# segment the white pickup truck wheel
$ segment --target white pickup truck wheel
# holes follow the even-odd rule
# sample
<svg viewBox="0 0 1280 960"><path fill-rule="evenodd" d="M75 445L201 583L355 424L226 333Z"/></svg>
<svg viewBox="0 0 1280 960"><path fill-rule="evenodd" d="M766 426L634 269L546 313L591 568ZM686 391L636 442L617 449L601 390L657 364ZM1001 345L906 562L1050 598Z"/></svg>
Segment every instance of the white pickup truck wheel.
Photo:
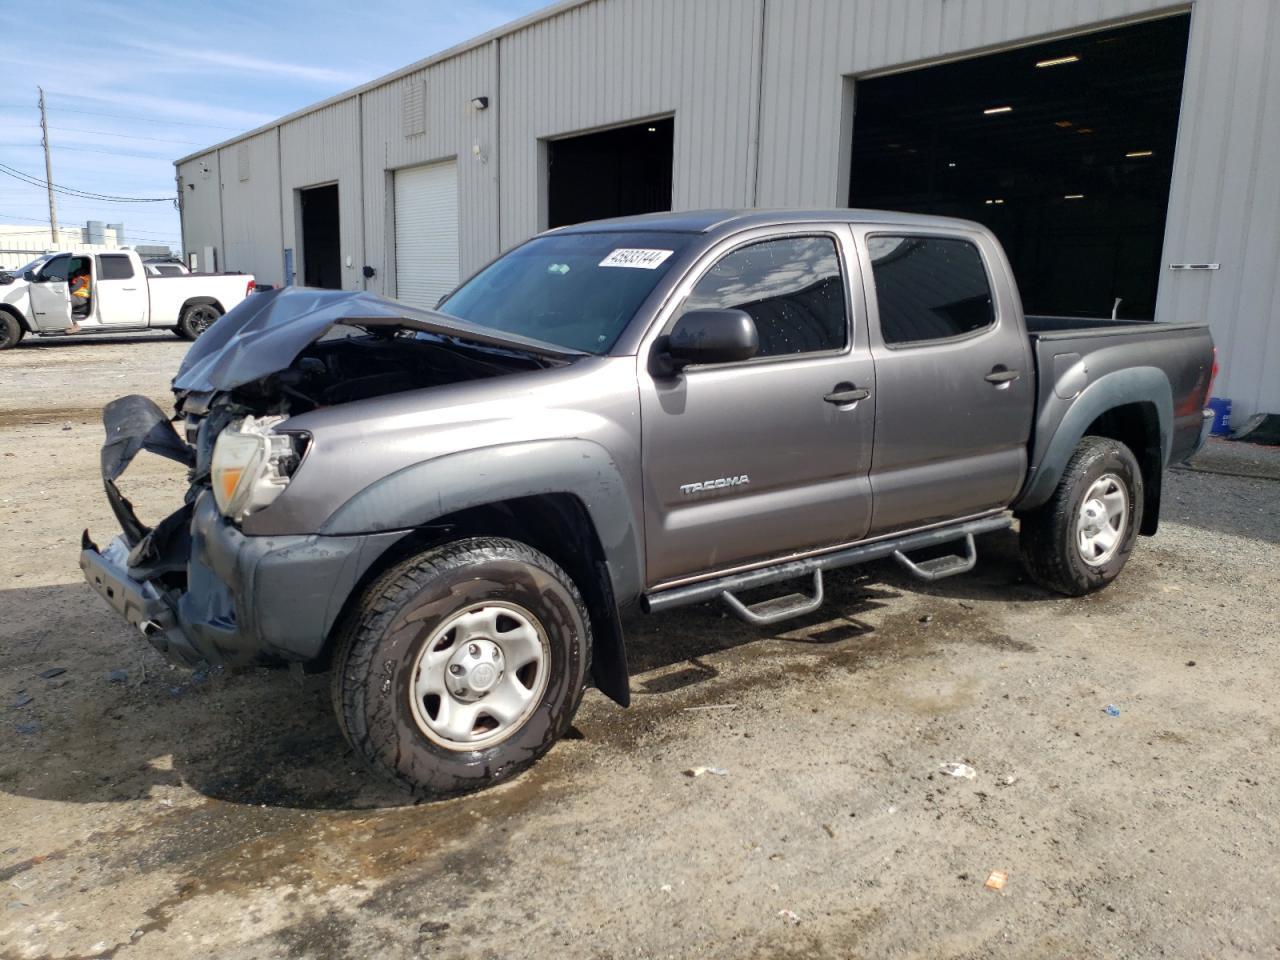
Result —
<svg viewBox="0 0 1280 960"><path fill-rule="evenodd" d="M1031 578L1044 587L1066 595L1079 596L1105 586L1119 574L1131 553L1142 518L1143 482L1140 468L1130 448L1117 440L1089 435L1080 441L1050 501L1021 517L1020 543L1024 564Z"/></svg>
<svg viewBox="0 0 1280 960"><path fill-rule="evenodd" d="M194 340L199 336L223 314L215 304L200 303L186 306L182 312L176 329L179 335L188 340Z"/></svg>
<svg viewBox="0 0 1280 960"><path fill-rule="evenodd" d="M15 347L23 338L25 331L17 319L7 312L0 311L0 351Z"/></svg>
<svg viewBox="0 0 1280 960"><path fill-rule="evenodd" d="M339 639L332 684L335 711L346 739L373 769L428 799L440 799L479 789L508 778L534 763L567 731L585 690L592 640L589 617L580 594L568 575L544 554L522 543L500 538L471 538L433 547L389 571L367 589Z"/></svg>

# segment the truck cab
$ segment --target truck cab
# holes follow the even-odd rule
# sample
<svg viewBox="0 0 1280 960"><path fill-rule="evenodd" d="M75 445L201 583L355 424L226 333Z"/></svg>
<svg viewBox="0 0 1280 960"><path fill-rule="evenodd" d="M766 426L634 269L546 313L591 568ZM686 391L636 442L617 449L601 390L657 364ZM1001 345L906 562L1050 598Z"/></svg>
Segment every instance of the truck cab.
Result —
<svg viewBox="0 0 1280 960"><path fill-rule="evenodd" d="M76 323L86 326L142 327L148 325L148 301L146 281L139 258L131 250L116 253L84 254L63 253L52 256L34 269L29 269L22 278L27 281L33 325L40 331L64 330ZM87 297L73 296L72 286L80 278L87 278Z"/></svg>
<svg viewBox="0 0 1280 960"><path fill-rule="evenodd" d="M162 328L171 329L187 339L196 339L212 322L244 300L256 288L253 276L245 274L151 274L135 250L124 249L93 254L65 252L48 254L11 273L0 276L0 350L16 346L25 335L54 335Z"/></svg>

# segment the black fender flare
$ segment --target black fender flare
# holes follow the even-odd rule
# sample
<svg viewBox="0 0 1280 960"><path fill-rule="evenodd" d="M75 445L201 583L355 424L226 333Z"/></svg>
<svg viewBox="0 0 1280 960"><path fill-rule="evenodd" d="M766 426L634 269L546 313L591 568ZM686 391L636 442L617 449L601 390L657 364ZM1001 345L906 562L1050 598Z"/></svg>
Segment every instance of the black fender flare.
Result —
<svg viewBox="0 0 1280 960"><path fill-rule="evenodd" d="M35 332L31 324L24 314L16 307L10 304L0 304L0 312L6 313L14 318L25 332L31 334Z"/></svg>
<svg viewBox="0 0 1280 960"><path fill-rule="evenodd" d="M226 311L222 305L216 298L208 296L193 296L184 301L179 310L177 319L180 320L183 314L189 307L197 305L210 305L216 307L220 313L225 315Z"/></svg>
<svg viewBox="0 0 1280 960"><path fill-rule="evenodd" d="M643 528L637 496L630 493L617 464L603 446L585 439L552 439L478 448L415 463L375 482L342 505L321 525L320 535L342 536L426 527L439 518L464 510L531 496L563 493L575 497L584 507L603 554L598 587L609 600L609 622L596 638L597 681L602 691L625 706L629 699L625 650L617 608L638 598L643 590Z"/></svg>
<svg viewBox="0 0 1280 960"><path fill-rule="evenodd" d="M1116 371L1102 376L1084 388L1072 402L1056 428L1043 456L1032 468L1013 509L1019 511L1031 510L1047 502L1059 484L1067 463L1091 424L1108 411L1129 404L1148 404L1154 406L1157 417L1161 468L1168 463L1172 439L1173 409L1172 389L1166 374L1156 367L1135 367Z"/></svg>

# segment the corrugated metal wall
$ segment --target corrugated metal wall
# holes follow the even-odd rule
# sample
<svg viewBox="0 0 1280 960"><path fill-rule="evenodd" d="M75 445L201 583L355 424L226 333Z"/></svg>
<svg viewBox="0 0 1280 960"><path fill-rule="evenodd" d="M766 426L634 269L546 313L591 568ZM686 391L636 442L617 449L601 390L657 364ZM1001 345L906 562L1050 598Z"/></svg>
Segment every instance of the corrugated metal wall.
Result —
<svg viewBox="0 0 1280 960"><path fill-rule="evenodd" d="M508 248L546 225L544 139L674 112L673 202L677 208L750 205L752 192L759 42L760 0L599 0L546 19L501 40L502 246Z"/></svg>
<svg viewBox="0 0 1280 960"><path fill-rule="evenodd" d="M181 198L181 219L184 250L188 253L201 253L206 246L222 248L221 190L217 166L217 151L212 151L179 164L177 168Z"/></svg>
<svg viewBox="0 0 1280 960"><path fill-rule="evenodd" d="M219 268L225 271L244 271L267 283L280 283L282 275L279 208L279 166L277 160L277 131L273 129L218 151L222 185L223 247L219 256ZM200 269L212 269L212 264L202 264Z"/></svg>
<svg viewBox="0 0 1280 960"><path fill-rule="evenodd" d="M1234 400L1233 423L1254 412L1280 412L1280 54L1280 3L1275 0L1200 0L1193 10L1190 44L1163 259L1166 268L1161 279L1156 315L1161 320L1211 323L1223 369L1214 393ZM1211 272L1168 272L1167 264L1175 262L1219 262L1220 270Z"/></svg>
<svg viewBox="0 0 1280 960"><path fill-rule="evenodd" d="M460 267L465 277L498 253L497 201L498 189L496 62L494 43L484 45L363 94L365 262L373 266L378 274L367 283L367 289L394 296L394 232L392 174L397 169L448 159L458 158L460 233ZM415 126L406 127L406 99L413 100L415 85L425 90L422 133L411 133ZM480 95L490 97L490 108L476 111L469 102Z"/></svg>
<svg viewBox="0 0 1280 960"><path fill-rule="evenodd" d="M1237 411L1280 410L1280 84L1280 0L1197 0L1193 5L1157 0L598 0L568 7L404 76L397 76L282 126L284 226L280 244L255 270L271 283L293 228L292 192L295 187L338 179L342 198L343 254L354 258L347 285L395 293L390 170L455 157L459 171L460 261L464 275L545 224L545 139L668 114L675 120L673 197L676 208L727 206L841 206L847 194L848 148L858 76L1194 8L1183 105L1163 263L1217 261L1219 272L1162 274L1156 315L1170 321L1211 320L1224 362L1218 393L1233 398ZM252 256L266 256L272 229L270 207L242 209L257 194L238 179L235 144L205 158L221 165L226 245L250 243L249 222L261 233ZM178 169L198 190L184 192L184 236L189 250L222 243L219 207L199 175L197 157ZM475 96L491 97L488 111L469 107ZM357 275L365 262L378 272L369 282Z"/></svg>
<svg viewBox="0 0 1280 960"><path fill-rule="evenodd" d="M295 270L301 276L306 254L300 237L301 223L300 189L331 183L338 185L340 248L343 290L362 290L361 275L363 240L363 225L360 170L361 152L360 142L359 101L353 97L283 124L280 129L280 177L278 202L281 206L283 243L277 245L276 259L282 263L281 247L295 249Z"/></svg>

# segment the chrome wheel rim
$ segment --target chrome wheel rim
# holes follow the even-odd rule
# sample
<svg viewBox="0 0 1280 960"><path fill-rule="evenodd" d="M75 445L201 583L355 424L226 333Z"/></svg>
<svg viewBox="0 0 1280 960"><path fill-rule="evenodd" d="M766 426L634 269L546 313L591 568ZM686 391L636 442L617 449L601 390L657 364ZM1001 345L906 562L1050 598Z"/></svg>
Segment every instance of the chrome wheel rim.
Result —
<svg viewBox="0 0 1280 960"><path fill-rule="evenodd" d="M1128 521L1128 494L1124 482L1114 474L1104 474L1094 481L1085 495L1079 510L1076 529L1078 550L1085 563L1091 566L1100 566L1112 559L1121 546Z"/></svg>
<svg viewBox="0 0 1280 960"><path fill-rule="evenodd" d="M550 646L541 624L529 611L515 604L491 600L452 616L433 632L419 652L413 670L410 694L412 714L421 732L431 741L450 750L472 751L497 745L518 730L535 710L546 690L550 669Z"/></svg>

